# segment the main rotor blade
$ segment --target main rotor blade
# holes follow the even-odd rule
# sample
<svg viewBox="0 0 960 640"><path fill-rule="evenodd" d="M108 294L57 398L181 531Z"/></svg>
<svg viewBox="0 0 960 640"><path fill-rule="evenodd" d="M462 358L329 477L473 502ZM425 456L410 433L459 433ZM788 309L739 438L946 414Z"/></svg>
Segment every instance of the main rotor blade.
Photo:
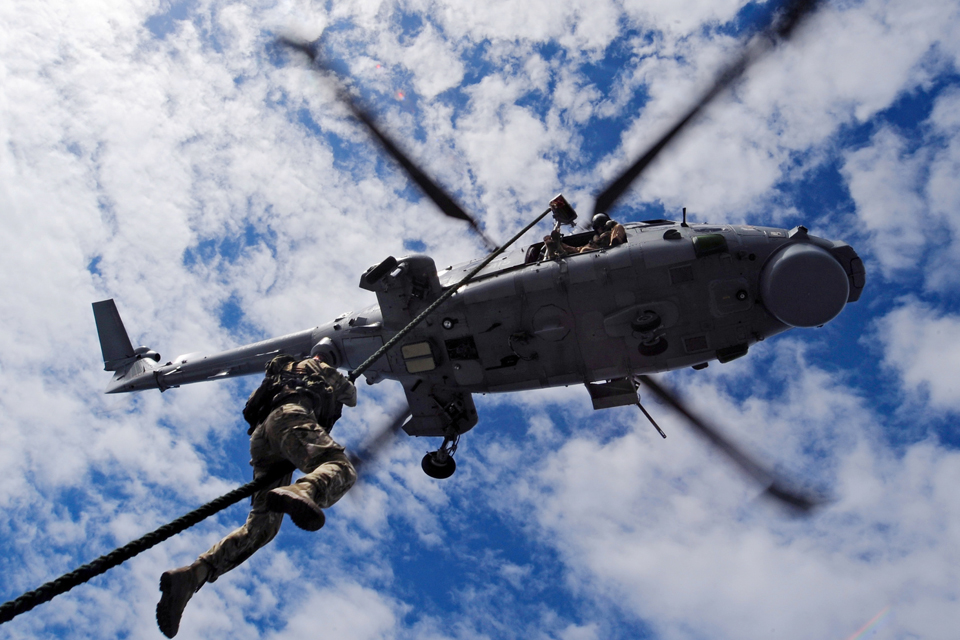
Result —
<svg viewBox="0 0 960 640"><path fill-rule="evenodd" d="M395 414L393 419L387 425L377 432L363 444L357 453L350 455L351 461L359 475L369 470L370 466L376 461L385 447L391 443L411 413L405 404L402 409Z"/></svg>
<svg viewBox="0 0 960 640"><path fill-rule="evenodd" d="M715 427L710 425L703 419L690 411L671 393L651 378L645 375L636 376L657 395L685 417L698 432L723 452L739 467L764 487L764 494L802 512L809 512L814 508L827 502L823 498L804 494L791 490L772 472L766 469L735 445Z"/></svg>
<svg viewBox="0 0 960 640"><path fill-rule="evenodd" d="M778 42L789 38L803 19L812 12L820 0L788 0L782 10L774 14L770 22L760 35L749 42L744 52L721 72L712 86L703 94L698 102L666 133L655 143L632 165L613 181L597 196L593 213L609 213L617 201L633 182L671 141L711 102L725 89L742 76L747 68L775 46Z"/></svg>
<svg viewBox="0 0 960 640"><path fill-rule="evenodd" d="M432 180L403 153L396 144L378 127L370 114L366 112L350 94L338 79L332 79L337 91L338 98L346 104L355 117L364 124L384 148L401 166L407 174L438 207L447 216L467 222L480 237L490 251L495 250L498 245L484 233L476 220L468 214L438 185ZM306 54L319 70L329 71L335 78L335 73L324 63L319 54L319 48L313 43L300 42L283 37L277 41L281 44Z"/></svg>

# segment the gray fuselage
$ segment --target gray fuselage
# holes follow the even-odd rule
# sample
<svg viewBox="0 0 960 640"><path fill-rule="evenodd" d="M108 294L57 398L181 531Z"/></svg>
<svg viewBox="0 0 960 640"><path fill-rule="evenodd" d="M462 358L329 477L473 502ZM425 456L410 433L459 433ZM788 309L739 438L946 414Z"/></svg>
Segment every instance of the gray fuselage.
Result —
<svg viewBox="0 0 960 640"><path fill-rule="evenodd" d="M850 246L809 236L802 227L790 230L738 225L683 225L664 221L626 225L627 242L619 247L544 260L538 244L509 251L497 258L365 373L370 383L385 379L400 380L408 390L419 382L469 393L501 392L602 381L732 359L746 353L749 345L795 326L811 326L830 320L846 302L858 299L864 280L862 263ZM343 366L355 369L446 288L460 280L477 262L438 270L426 255L400 259L400 267L380 284L378 304L304 331L217 354L184 356L163 365L135 367L112 382L107 392L173 387L188 383L262 372L264 363L280 352L304 356L323 336L331 338L344 358ZM637 316L653 312L662 322L653 330L637 331ZM407 264L429 275L404 283L404 269ZM644 355L641 344L658 343L660 353ZM784 248L803 244L789 255ZM776 305L764 304L764 292Z"/></svg>

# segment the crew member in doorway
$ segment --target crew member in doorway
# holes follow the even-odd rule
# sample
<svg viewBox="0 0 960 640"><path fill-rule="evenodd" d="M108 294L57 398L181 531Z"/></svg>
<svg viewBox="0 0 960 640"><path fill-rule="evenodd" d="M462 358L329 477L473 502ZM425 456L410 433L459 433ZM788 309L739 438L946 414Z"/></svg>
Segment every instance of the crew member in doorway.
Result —
<svg viewBox="0 0 960 640"><path fill-rule="evenodd" d="M592 218L592 224L595 234L588 244L580 249L581 253L616 247L626 242L626 233L624 227L619 223L609 218L606 214L598 213Z"/></svg>
<svg viewBox="0 0 960 640"><path fill-rule="evenodd" d="M176 635L185 606L197 590L239 565L274 538L279 530L284 513L289 514L295 525L310 532L320 529L326 520L322 509L332 506L354 485L357 475L343 448L332 439L329 432L341 413L343 405L356 406L357 394L355 386L336 370L338 355L333 342L326 338L314 347L310 357L299 361L288 355L277 356L267 364L264 381L248 400L243 414L249 425L251 460L255 479L268 473L275 465L291 463L305 474L291 485L292 471L252 497L252 507L245 524L222 539L190 565L162 573L160 581L161 597L156 613L159 628L170 639Z"/></svg>
<svg viewBox="0 0 960 640"><path fill-rule="evenodd" d="M559 224L549 235L544 237L543 255L542 259L550 260L569 255L579 253L580 249L566 245L562 240L562 236L559 230Z"/></svg>

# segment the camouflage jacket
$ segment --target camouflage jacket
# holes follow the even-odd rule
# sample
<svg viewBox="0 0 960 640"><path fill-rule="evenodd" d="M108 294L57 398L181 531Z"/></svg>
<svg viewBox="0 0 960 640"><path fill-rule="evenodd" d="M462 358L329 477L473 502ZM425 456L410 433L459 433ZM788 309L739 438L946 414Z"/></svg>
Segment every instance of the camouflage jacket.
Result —
<svg viewBox="0 0 960 640"><path fill-rule="evenodd" d="M320 425L329 431L340 416L343 405L356 406L357 398L356 387L336 369L314 358L307 358L297 362L288 356L280 355L267 365L267 374L260 387L251 394L244 409L244 416L250 425L250 432L274 409L286 403L296 403L313 413Z"/></svg>

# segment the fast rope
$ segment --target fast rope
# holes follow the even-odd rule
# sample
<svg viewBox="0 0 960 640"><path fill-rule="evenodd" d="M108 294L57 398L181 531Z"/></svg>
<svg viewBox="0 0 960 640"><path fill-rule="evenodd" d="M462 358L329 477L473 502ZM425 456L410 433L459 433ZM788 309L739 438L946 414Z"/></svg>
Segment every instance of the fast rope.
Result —
<svg viewBox="0 0 960 640"><path fill-rule="evenodd" d="M126 561L232 505L254 494L293 470L293 465L285 464L275 467L262 477L244 485L157 529L73 571L47 583L12 600L0 605L0 624L7 622L18 615L52 599Z"/></svg>
<svg viewBox="0 0 960 640"><path fill-rule="evenodd" d="M166 525L75 570L22 595L16 599L0 605L0 624L7 622L18 615L52 599L128 560L264 488L271 482L294 470L292 465L279 465L266 475L226 494ZM502 246L492 253L435 301L357 368L348 374L352 383L370 366L457 291L472 280L486 266L553 210L547 209ZM407 418L406 410L400 420L395 421L396 428Z"/></svg>

